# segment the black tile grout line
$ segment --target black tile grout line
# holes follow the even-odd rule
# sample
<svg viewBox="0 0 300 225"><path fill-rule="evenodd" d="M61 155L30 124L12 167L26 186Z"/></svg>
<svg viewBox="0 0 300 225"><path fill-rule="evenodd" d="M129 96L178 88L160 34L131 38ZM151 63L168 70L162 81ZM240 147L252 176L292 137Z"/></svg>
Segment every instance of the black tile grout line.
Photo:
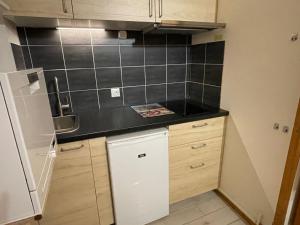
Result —
<svg viewBox="0 0 300 225"><path fill-rule="evenodd" d="M26 29L24 26L23 30L24 28L24 32L27 45L28 50L31 63L31 68L33 68L33 63L30 49L28 40L27 35Z"/></svg>
<svg viewBox="0 0 300 225"><path fill-rule="evenodd" d="M119 55L120 71L121 81L122 89L121 87L122 93L122 104L124 107L125 103L125 99L124 88L123 76L122 61L121 48L119 38L118 41L118 47Z"/></svg>
<svg viewBox="0 0 300 225"><path fill-rule="evenodd" d="M124 89L129 88L144 87L144 86L148 87L155 86L170 85L181 84L185 84L185 82L184 81L180 82L176 82L166 83L150 84L144 85L126 86L122 87L123 86L115 87L106 88L92 89L75 90L66 91L62 91L59 93L65 93L72 92L70 93L77 92L94 91L109 90L112 88L122 88ZM47 94L55 94L55 92L50 92ZM195 83L197 82L192 82ZM203 83L198 83L201 84Z"/></svg>
<svg viewBox="0 0 300 225"><path fill-rule="evenodd" d="M63 60L63 61L65 69L65 74L67 83L68 91L69 98L70 100L71 110L73 113L73 107L71 95L70 90L69 82L68 73L66 69L66 64L65 60L64 51L62 44L61 31L59 30L58 29L60 41L61 46L60 44Z"/></svg>
<svg viewBox="0 0 300 225"><path fill-rule="evenodd" d="M168 83L168 64L167 66L168 62L168 54L167 56L168 50L168 44L167 46L168 38L168 34L166 34L166 49L165 47L166 51L165 49L166 54L165 52L166 56L166 66L165 64L166 70L166 83ZM168 88L166 84L166 94L165 98L167 102L168 100Z"/></svg>
<svg viewBox="0 0 300 225"><path fill-rule="evenodd" d="M146 105L148 101L147 94L147 89L146 76L147 78L146 71L146 66L145 68L146 61L145 57L146 53L145 50L146 52L145 42L144 35L145 37L144 33L142 34L143 40L143 51L144 63L143 68L144 66L144 77L145 89L144 87L145 91L145 101Z"/></svg>
<svg viewBox="0 0 300 225"><path fill-rule="evenodd" d="M94 48L93 43L93 38L91 32L91 30L89 30L90 39L91 43L92 52L93 66L94 74L96 85L96 89L98 90L99 89L98 86L98 81L96 73L95 64ZM98 107L100 111L101 108L100 101L100 97L98 91L97 91L96 95L97 94Z"/></svg>
<svg viewBox="0 0 300 225"><path fill-rule="evenodd" d="M205 82L205 77L206 69L205 65L206 61L207 48L207 44L205 44L205 52L204 56L205 54L204 65L203 76L203 80L202 84L203 82L202 87L202 104L204 104L204 85L203 85Z"/></svg>
<svg viewBox="0 0 300 225"><path fill-rule="evenodd" d="M215 85L204 83L193 81L186 81L189 83L193 83L197 84L202 85L213 87L220 88L223 86L219 85L221 86Z"/></svg>

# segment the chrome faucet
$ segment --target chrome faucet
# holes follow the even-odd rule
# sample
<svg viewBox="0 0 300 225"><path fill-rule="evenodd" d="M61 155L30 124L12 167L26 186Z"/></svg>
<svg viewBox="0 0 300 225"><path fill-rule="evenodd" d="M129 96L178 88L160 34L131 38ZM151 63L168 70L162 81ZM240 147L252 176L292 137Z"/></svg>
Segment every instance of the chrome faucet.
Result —
<svg viewBox="0 0 300 225"><path fill-rule="evenodd" d="M62 104L61 102L59 89L58 80L58 79L55 75L54 79L55 83L55 87L58 101L58 104L59 116L64 116L63 110L65 109L69 109L70 108L70 104L69 103L67 104Z"/></svg>

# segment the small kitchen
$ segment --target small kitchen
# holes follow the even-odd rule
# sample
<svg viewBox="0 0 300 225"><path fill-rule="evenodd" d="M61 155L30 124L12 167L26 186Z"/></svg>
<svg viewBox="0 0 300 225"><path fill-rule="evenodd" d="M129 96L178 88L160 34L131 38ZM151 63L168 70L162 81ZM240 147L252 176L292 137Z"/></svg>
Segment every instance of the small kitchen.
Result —
<svg viewBox="0 0 300 225"><path fill-rule="evenodd" d="M1 121L0 137L3 144L0 177L0 224L23 225L166 225L199 224L228 225L261 224L265 225L296 224L297 197L298 177L296 165L284 207L281 202L283 189L287 188L284 181L291 151L297 131L297 108L299 99L300 67L292 62L300 57L297 25L285 29L285 37L277 36L287 60L272 66L273 80L268 68L272 60L278 63L277 55L271 52L276 44L255 39L241 27L249 8L257 6L236 3L240 8L235 10L234 5L223 0L215 1L190 1L150 0L130 1L60 0L52 1L30 0L1 1L0 53ZM275 87L282 87L281 66L289 70L289 78L277 99L269 99L279 90L265 88L266 82ZM279 101L285 106L274 114L274 107ZM247 20L249 31L255 27L255 23ZM276 31L271 28L267 34L261 32L264 37ZM271 22L263 19L262 29ZM278 4L267 13L278 11ZM265 16L257 12L257 19ZM292 8L297 8L295 3L289 3Z"/></svg>

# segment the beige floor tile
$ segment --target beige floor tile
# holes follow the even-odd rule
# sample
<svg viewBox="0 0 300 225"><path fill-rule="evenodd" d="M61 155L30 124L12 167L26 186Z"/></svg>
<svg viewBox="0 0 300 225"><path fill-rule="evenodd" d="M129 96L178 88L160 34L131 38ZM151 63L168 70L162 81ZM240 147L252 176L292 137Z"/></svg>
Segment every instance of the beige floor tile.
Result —
<svg viewBox="0 0 300 225"><path fill-rule="evenodd" d="M167 217L162 220L163 224L168 225L181 225L187 223L196 219L204 215L197 207L191 206L192 207L188 207L179 209L172 213Z"/></svg>
<svg viewBox="0 0 300 225"><path fill-rule="evenodd" d="M205 214L208 214L219 209L223 208L227 206L214 192L210 192L203 194L192 199L196 202L196 206Z"/></svg>
<svg viewBox="0 0 300 225"><path fill-rule="evenodd" d="M204 216L190 223L187 224L189 225L227 225L239 219L239 217L228 207L226 207Z"/></svg>
<svg viewBox="0 0 300 225"><path fill-rule="evenodd" d="M177 210L191 207L196 207L197 201L196 202L194 198L189 198L189 199L178 202L171 205L170 206L170 214L172 214L174 212L179 211Z"/></svg>
<svg viewBox="0 0 300 225"><path fill-rule="evenodd" d="M231 225L248 225L246 223L241 220L237 220L239 221L236 221L230 224Z"/></svg>

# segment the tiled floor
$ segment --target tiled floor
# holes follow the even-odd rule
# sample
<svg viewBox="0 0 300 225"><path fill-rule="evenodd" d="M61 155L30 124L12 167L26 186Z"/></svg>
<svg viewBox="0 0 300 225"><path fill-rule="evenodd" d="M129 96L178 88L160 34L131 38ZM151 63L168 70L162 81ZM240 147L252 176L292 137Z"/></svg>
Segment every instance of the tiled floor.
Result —
<svg viewBox="0 0 300 225"><path fill-rule="evenodd" d="M199 196L174 204L170 206L170 215L157 221L153 222L147 225L246 225L233 210L229 207L213 192L209 192Z"/></svg>

